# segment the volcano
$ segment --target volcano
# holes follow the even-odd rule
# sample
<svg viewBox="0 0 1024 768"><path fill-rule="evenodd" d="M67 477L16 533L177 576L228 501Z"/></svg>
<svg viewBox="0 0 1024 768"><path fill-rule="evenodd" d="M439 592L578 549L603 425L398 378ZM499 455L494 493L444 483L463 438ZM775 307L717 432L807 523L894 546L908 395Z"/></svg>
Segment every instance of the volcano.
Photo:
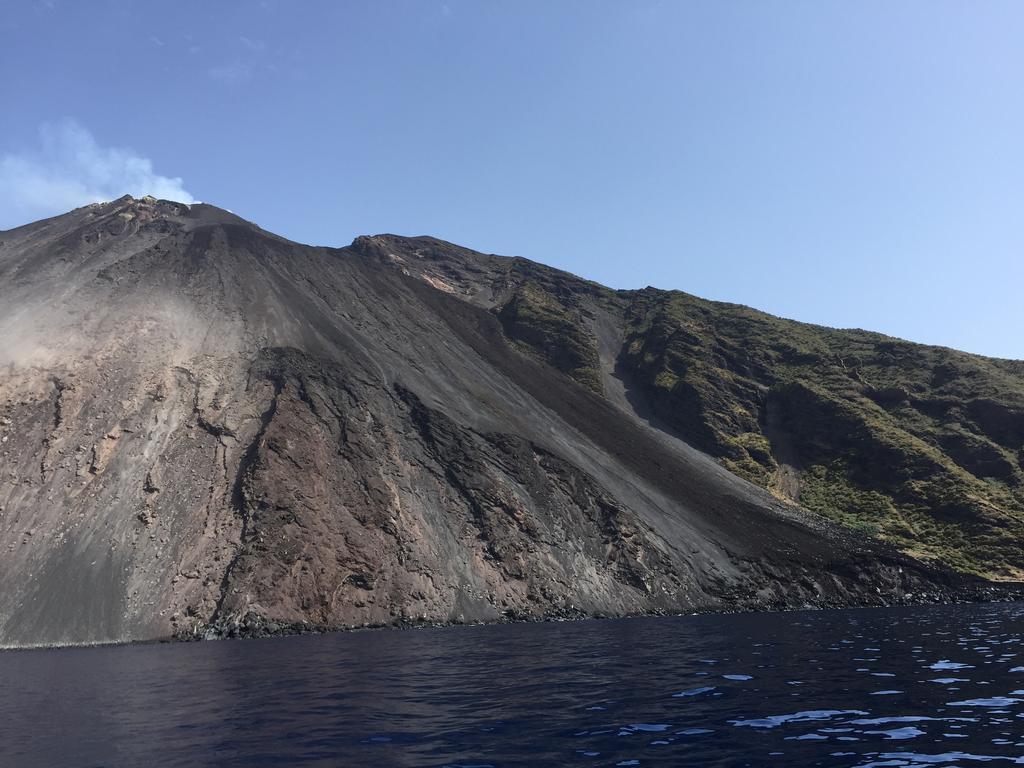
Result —
<svg viewBox="0 0 1024 768"><path fill-rule="evenodd" d="M11 646L252 635L354 627L939 601L1017 594L1024 452L1024 371L1020 365L866 334L822 329L662 290L617 291L522 258L485 255L431 237L363 236L341 249L291 243L215 206L126 197L0 233L0 643Z"/></svg>

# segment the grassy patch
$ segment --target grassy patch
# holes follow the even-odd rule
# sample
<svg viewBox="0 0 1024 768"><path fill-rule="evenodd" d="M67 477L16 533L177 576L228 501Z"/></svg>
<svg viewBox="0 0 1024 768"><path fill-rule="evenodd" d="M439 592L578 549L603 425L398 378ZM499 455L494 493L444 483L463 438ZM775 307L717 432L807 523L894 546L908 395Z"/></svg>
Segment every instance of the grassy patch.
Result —
<svg viewBox="0 0 1024 768"><path fill-rule="evenodd" d="M658 416L690 442L717 457L733 472L764 487L771 487L781 461L799 467L802 506L844 525L889 540L918 558L942 561L960 570L1003 579L1024 571L1024 410L1024 363L990 359L941 348L914 344L863 331L830 329L781 319L741 306L706 301L686 294L649 289L628 293L627 336L621 360L636 381L645 386Z"/></svg>

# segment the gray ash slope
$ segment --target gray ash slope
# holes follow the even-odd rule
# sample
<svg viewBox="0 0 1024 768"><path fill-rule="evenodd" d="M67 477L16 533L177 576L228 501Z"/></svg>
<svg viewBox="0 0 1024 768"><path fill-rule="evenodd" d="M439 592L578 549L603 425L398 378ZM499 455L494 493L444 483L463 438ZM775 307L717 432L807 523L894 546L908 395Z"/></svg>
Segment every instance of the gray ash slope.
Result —
<svg viewBox="0 0 1024 768"><path fill-rule="evenodd" d="M482 255L430 238L360 237L348 249L309 247L281 239L219 208L125 197L0 234L0 645L101 642L391 624L893 602L981 595L989 585L928 566L804 512L752 485L640 415L627 385L615 372L625 321L611 291L529 261ZM527 272L576 308L588 342L543 347L509 308Z"/></svg>

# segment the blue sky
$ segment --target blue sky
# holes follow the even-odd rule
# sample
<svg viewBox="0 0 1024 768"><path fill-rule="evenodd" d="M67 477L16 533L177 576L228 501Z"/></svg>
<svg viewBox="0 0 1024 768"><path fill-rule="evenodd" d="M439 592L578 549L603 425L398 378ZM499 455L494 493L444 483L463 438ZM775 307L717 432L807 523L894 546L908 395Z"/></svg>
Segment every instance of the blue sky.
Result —
<svg viewBox="0 0 1024 768"><path fill-rule="evenodd" d="M483 251L528 256L619 288L657 285L833 326L860 327L997 356L1024 358L1024 4L1016 2L760 1L657 2L430 0L415 2L93 2L0 0L0 229L54 213L90 198L145 188L225 206L273 231L304 242L340 245L363 233L433 234Z"/></svg>

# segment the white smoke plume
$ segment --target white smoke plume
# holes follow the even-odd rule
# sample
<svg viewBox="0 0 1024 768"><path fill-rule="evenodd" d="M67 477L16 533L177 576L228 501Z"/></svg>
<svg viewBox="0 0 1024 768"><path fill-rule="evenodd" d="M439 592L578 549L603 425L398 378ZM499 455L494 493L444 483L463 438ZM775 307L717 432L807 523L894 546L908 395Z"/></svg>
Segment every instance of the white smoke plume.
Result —
<svg viewBox="0 0 1024 768"><path fill-rule="evenodd" d="M151 161L130 149L100 146L89 131L71 119L40 125L40 147L30 152L0 155L0 229L6 229L69 210L90 203L111 200L128 193L138 198L145 195L187 203L195 202L193 197L184 189L182 179L163 176L154 172Z"/></svg>

